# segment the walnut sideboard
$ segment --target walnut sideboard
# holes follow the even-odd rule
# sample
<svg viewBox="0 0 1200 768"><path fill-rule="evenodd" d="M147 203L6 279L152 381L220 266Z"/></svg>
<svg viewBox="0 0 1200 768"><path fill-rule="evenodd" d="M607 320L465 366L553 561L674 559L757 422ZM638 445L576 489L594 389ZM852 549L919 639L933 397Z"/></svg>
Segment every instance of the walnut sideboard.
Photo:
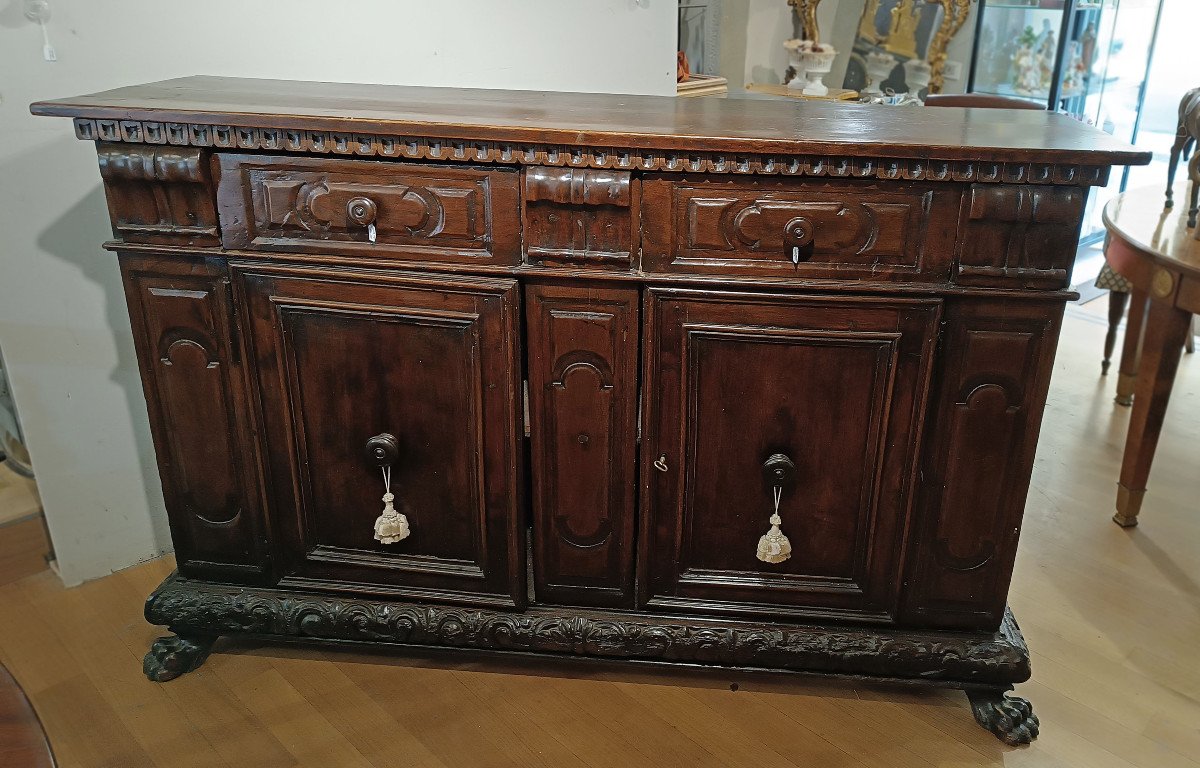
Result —
<svg viewBox="0 0 1200 768"><path fill-rule="evenodd" d="M33 113L73 117L76 136L96 143L137 350L179 570L148 598L146 618L175 632L152 646L144 671L161 682L198 667L219 635L465 648L845 675L965 689L978 722L1013 744L1036 736L1029 703L1005 693L1030 675L1028 652L1005 601L1088 187L1106 184L1111 166L1150 159L1067 117L1039 112L435 89L191 77L33 105Z"/></svg>

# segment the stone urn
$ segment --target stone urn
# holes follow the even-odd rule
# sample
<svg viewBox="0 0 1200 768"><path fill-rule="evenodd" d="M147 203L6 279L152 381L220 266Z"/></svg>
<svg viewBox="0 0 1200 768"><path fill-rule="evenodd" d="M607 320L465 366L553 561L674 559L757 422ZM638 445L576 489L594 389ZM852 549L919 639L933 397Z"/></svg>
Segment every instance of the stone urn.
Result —
<svg viewBox="0 0 1200 768"><path fill-rule="evenodd" d="M931 67L928 62L920 59L910 59L904 63L905 80L908 91L905 101L909 103L924 104L920 92L927 88L931 80Z"/></svg>
<svg viewBox="0 0 1200 768"><path fill-rule="evenodd" d="M823 77L830 71L837 52L832 46L819 44L811 40L790 39L784 43L789 55L789 60L797 75L788 84L789 88L800 89L802 94L810 96L827 96L828 88L823 82Z"/></svg>
<svg viewBox="0 0 1200 768"><path fill-rule="evenodd" d="M884 52L874 51L866 55L866 71L868 83L861 96L867 99L881 99L884 95L881 87L884 81L890 76L898 61L893 55Z"/></svg>

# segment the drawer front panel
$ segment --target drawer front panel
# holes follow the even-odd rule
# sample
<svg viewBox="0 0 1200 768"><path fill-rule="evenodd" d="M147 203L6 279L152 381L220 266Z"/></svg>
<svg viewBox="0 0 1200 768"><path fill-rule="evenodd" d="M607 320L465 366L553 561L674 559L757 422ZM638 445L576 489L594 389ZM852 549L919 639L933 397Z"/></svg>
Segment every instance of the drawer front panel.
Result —
<svg viewBox="0 0 1200 768"><path fill-rule="evenodd" d="M803 618L844 618L893 622L900 588L901 551L907 525L920 422L940 307L937 301L899 301L654 290L647 303L648 337L646 423L642 466L644 486L643 603L650 608ZM764 479L764 460L782 452L796 464L796 484L785 486L778 513L793 550L790 559L771 564L757 559L758 539L768 532L773 506L772 485Z"/></svg>
<svg viewBox="0 0 1200 768"><path fill-rule="evenodd" d="M308 274L256 268L235 273L246 303L260 386L273 492L282 511L278 544L284 583L320 589L360 591L486 605L521 605L524 599L523 521L520 516L519 383L516 287L511 281L431 280L402 275L376 276L315 270ZM395 436L399 455L390 470L395 509L408 518L409 537L385 544L375 538L375 520L382 513L385 488L381 468L366 457L366 441L383 432Z"/></svg>
<svg viewBox="0 0 1200 768"><path fill-rule="evenodd" d="M956 228L957 204L962 191L954 186L890 185L885 188L869 183L839 182L794 183L768 180L702 181L655 179L644 182L644 267L647 271L693 273L738 273L783 276L869 277L881 279L948 279Z"/></svg>
<svg viewBox="0 0 1200 768"><path fill-rule="evenodd" d="M489 264L515 264L520 257L518 173L514 170L427 166L370 161L342 161L245 155L221 155L218 202L225 247L322 253L399 261L426 261Z"/></svg>

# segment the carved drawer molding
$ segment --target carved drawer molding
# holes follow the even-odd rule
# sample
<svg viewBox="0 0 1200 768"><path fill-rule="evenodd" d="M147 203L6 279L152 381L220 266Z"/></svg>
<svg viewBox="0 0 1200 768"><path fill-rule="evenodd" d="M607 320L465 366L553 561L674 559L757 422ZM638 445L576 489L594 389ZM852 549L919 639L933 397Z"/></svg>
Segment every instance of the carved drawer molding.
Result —
<svg viewBox="0 0 1200 768"><path fill-rule="evenodd" d="M221 154L218 199L225 247L343 255L393 260L496 264L514 264L520 247L517 174L509 169L484 169L234 154Z"/></svg>
<svg viewBox="0 0 1200 768"><path fill-rule="evenodd" d="M949 270L960 188L907 183L882 186L862 181L790 182L761 179L692 179L688 177L649 177L643 185L643 268L649 272L763 275L781 277L868 277L872 279L945 280Z"/></svg>
<svg viewBox="0 0 1200 768"><path fill-rule="evenodd" d="M563 262L629 268L637 237L636 209L633 205L637 185L628 171L615 171L536 167L525 170L525 238L527 259L533 263Z"/></svg>
<svg viewBox="0 0 1200 768"><path fill-rule="evenodd" d="M218 219L215 210L213 185L207 164L207 153L202 150L189 148L99 145L98 162L105 189L114 235L129 242L219 245Z"/></svg>
<svg viewBox="0 0 1200 768"><path fill-rule="evenodd" d="M966 285L1037 288L1066 288L1077 245L1081 218L1088 190L1081 188L993 186L972 185L964 205L960 254L955 281Z"/></svg>

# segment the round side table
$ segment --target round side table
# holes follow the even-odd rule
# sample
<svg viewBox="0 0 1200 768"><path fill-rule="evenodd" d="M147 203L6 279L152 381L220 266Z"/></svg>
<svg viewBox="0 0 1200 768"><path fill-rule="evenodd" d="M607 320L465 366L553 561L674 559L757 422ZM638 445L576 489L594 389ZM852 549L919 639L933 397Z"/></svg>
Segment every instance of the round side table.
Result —
<svg viewBox="0 0 1200 768"><path fill-rule="evenodd" d="M1162 189L1157 187L1126 192L1109 202L1103 211L1104 221L1111 237L1105 254L1111 267L1132 284L1129 319L1121 358L1117 402L1127 404L1130 394L1134 399L1118 487L1114 521L1123 527L1136 525L1171 390L1190 329L1192 313L1200 313L1200 242L1186 226L1186 205L1164 209Z"/></svg>

